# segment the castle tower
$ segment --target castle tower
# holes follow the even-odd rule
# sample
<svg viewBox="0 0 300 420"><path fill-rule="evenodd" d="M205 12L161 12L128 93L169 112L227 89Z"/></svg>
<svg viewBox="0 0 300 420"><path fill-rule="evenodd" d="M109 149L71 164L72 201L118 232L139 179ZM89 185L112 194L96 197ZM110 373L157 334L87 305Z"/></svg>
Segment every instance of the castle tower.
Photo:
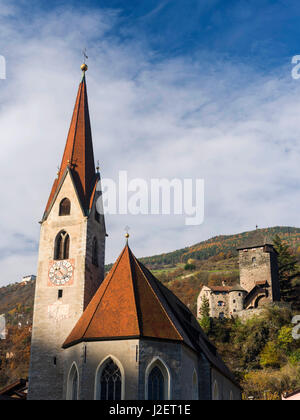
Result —
<svg viewBox="0 0 300 420"><path fill-rule="evenodd" d="M280 292L278 272L277 254L273 246L268 244L257 246L251 246L238 249L239 255L240 283L241 287L248 292L244 302L245 309L258 307L263 304L280 300Z"/></svg>
<svg viewBox="0 0 300 420"><path fill-rule="evenodd" d="M45 399L58 400L63 398L63 361L62 344L71 331L103 280L104 272L105 239L106 235L104 216L97 212L96 205L101 199L101 193L98 188L100 177L95 168L85 72L88 66L82 65L83 77L79 87L72 119L60 168L54 183L41 223L41 229L34 309L29 386L28 399Z"/></svg>

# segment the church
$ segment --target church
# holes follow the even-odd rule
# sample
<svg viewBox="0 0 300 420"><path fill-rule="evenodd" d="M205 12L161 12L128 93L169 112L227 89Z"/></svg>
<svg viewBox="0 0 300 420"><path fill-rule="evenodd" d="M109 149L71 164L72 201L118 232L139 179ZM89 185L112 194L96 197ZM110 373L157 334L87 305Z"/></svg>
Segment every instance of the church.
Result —
<svg viewBox="0 0 300 420"><path fill-rule="evenodd" d="M96 203L101 198L99 169L95 167L87 91L86 75L87 65L83 64L81 68L83 73L79 87L62 161L50 194L41 223L40 239L34 309L28 396L30 400L241 400L241 391L232 374L220 357L216 349L203 332L193 314L172 292L162 285L134 255L129 246L127 235L124 247L108 275L104 278L106 230L104 216L98 213Z"/></svg>

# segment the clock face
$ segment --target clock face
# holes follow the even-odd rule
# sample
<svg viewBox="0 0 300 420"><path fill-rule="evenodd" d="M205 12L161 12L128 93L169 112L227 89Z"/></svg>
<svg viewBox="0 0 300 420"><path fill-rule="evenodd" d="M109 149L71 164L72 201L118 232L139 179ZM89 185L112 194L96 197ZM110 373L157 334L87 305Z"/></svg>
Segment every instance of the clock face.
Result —
<svg viewBox="0 0 300 420"><path fill-rule="evenodd" d="M70 261L56 261L50 266L49 273L49 278L50 284L56 286L60 286L69 285L71 282L73 278L73 270L74 272L73 266Z"/></svg>

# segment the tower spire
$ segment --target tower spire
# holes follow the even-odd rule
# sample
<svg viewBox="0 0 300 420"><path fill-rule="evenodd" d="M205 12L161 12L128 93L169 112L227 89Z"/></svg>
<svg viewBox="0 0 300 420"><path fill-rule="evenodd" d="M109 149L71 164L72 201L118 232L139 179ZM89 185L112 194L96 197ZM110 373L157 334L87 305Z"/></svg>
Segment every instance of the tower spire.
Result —
<svg viewBox="0 0 300 420"><path fill-rule="evenodd" d="M85 73L89 68L85 63L80 67L83 73L83 77L79 86L72 118L64 152L57 178L53 186L47 205L44 217L46 218L57 192L65 176L67 169L71 172L80 201L84 211L88 211L90 206L91 196L95 188L95 184L98 180L98 176L95 170L95 165L91 129L88 103L87 88Z"/></svg>

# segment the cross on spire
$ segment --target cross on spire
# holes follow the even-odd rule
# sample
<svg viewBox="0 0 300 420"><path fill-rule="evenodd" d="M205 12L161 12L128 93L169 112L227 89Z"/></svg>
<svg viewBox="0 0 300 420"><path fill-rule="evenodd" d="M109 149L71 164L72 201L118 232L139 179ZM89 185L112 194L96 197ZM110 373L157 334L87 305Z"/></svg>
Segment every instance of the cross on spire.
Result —
<svg viewBox="0 0 300 420"><path fill-rule="evenodd" d="M84 64L86 64L86 60L88 59L87 53L87 49L85 48L82 52L84 59Z"/></svg>

